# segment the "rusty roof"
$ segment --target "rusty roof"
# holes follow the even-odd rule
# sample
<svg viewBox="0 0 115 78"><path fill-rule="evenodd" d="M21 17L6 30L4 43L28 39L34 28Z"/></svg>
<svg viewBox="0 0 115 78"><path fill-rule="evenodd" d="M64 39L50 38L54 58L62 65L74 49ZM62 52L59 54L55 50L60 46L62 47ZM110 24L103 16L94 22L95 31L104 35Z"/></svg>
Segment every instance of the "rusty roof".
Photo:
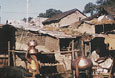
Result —
<svg viewBox="0 0 115 78"><path fill-rule="evenodd" d="M41 30L41 31L38 32L44 34L57 38L75 38L79 36L82 36L80 35L82 34L78 33L75 35L66 34L65 32L55 31L50 31L44 30L46 31Z"/></svg>
<svg viewBox="0 0 115 78"><path fill-rule="evenodd" d="M77 11L78 11L84 15L85 16L84 14L77 9L74 9L67 11L59 14L53 17L46 20L42 22L44 24L49 23L54 21L58 21L63 18L66 17L66 16L71 14Z"/></svg>
<svg viewBox="0 0 115 78"><path fill-rule="evenodd" d="M41 30L39 30L39 34L40 33L44 34L49 35L56 38L76 38L76 37L81 35L81 33L72 28L62 28L50 27L46 27Z"/></svg>

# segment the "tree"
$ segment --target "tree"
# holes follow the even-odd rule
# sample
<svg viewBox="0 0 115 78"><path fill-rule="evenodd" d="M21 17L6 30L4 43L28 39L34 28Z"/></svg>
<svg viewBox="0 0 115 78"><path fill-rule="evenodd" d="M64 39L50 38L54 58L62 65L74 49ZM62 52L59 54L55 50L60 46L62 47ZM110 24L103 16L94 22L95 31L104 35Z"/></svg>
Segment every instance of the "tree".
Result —
<svg viewBox="0 0 115 78"><path fill-rule="evenodd" d="M91 3L91 2L85 5L84 10L83 12L87 14L88 13L90 13L92 15L95 13L97 13L101 11L101 9L102 11L104 7L109 7L110 6L115 7L114 3L115 5L115 0L97 0L96 3L96 4Z"/></svg>
<svg viewBox="0 0 115 78"><path fill-rule="evenodd" d="M91 13L92 16L94 13L95 10L96 12L96 5L90 2L91 3L86 4L84 8L84 11L82 12L87 13Z"/></svg>
<svg viewBox="0 0 115 78"><path fill-rule="evenodd" d="M40 17L50 18L58 14L62 13L62 11L54 9L49 9L45 11L47 12L45 13L40 13L39 16Z"/></svg>
<svg viewBox="0 0 115 78"><path fill-rule="evenodd" d="M26 18L21 19L25 22L26 22Z"/></svg>
<svg viewBox="0 0 115 78"><path fill-rule="evenodd" d="M29 23L33 18L34 17L29 17L28 20Z"/></svg>
<svg viewBox="0 0 115 78"><path fill-rule="evenodd" d="M28 17L28 23L29 22L34 18L32 17ZM27 21L27 19L25 18L21 19L25 22Z"/></svg>
<svg viewBox="0 0 115 78"><path fill-rule="evenodd" d="M96 3L100 5L101 5L105 3L106 3L107 0L97 0Z"/></svg>
<svg viewBox="0 0 115 78"><path fill-rule="evenodd" d="M99 5L106 5L104 6L111 5L114 1L115 3L115 0L98 0L95 2Z"/></svg>
<svg viewBox="0 0 115 78"><path fill-rule="evenodd" d="M40 12L39 17L45 17L46 19L45 13L41 13Z"/></svg>

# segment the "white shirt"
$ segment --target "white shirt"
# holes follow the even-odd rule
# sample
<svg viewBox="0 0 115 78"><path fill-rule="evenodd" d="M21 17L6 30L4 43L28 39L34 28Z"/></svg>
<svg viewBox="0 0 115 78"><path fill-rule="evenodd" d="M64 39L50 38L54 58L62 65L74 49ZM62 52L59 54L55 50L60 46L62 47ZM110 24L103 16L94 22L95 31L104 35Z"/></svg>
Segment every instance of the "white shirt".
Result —
<svg viewBox="0 0 115 78"><path fill-rule="evenodd" d="M97 61L96 63L95 61L99 58L99 55L97 54L95 50L94 50L91 55L91 60L93 63L93 65L98 65Z"/></svg>
<svg viewBox="0 0 115 78"><path fill-rule="evenodd" d="M103 68L108 68L109 69L110 68L113 62L113 60L111 58L107 58L105 61L99 64L97 62L95 62L99 58L100 58L99 55L96 53L96 51L93 51L91 55L91 59L93 63L93 65L97 66L97 73L107 73L108 71L107 69L103 69ZM101 66L101 67L98 67L98 65ZM102 68L101 68L102 67Z"/></svg>

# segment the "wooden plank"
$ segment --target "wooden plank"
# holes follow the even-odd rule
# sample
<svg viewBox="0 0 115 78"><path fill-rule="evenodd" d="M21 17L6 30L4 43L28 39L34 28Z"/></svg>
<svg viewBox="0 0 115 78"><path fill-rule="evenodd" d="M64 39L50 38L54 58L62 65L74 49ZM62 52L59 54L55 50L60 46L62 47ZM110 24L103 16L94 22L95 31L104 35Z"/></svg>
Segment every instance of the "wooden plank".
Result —
<svg viewBox="0 0 115 78"><path fill-rule="evenodd" d="M8 55L0 55L0 58L8 58Z"/></svg>
<svg viewBox="0 0 115 78"><path fill-rule="evenodd" d="M8 66L10 66L10 51L8 51ZM10 50L10 42L8 40L8 50Z"/></svg>
<svg viewBox="0 0 115 78"><path fill-rule="evenodd" d="M16 61L15 54L14 50L12 50L13 60L14 66L16 66Z"/></svg>

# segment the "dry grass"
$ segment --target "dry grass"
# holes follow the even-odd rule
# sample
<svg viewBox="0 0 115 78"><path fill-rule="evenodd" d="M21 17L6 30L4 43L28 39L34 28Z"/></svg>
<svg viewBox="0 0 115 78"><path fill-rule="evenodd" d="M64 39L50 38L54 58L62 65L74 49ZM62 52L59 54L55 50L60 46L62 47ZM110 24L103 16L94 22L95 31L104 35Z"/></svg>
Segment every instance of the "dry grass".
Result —
<svg viewBox="0 0 115 78"><path fill-rule="evenodd" d="M115 20L106 20L98 21L97 19L93 19L92 21L91 19L91 23L96 24L115 24Z"/></svg>
<svg viewBox="0 0 115 78"><path fill-rule="evenodd" d="M59 27L44 27L45 30L52 31L59 31Z"/></svg>

